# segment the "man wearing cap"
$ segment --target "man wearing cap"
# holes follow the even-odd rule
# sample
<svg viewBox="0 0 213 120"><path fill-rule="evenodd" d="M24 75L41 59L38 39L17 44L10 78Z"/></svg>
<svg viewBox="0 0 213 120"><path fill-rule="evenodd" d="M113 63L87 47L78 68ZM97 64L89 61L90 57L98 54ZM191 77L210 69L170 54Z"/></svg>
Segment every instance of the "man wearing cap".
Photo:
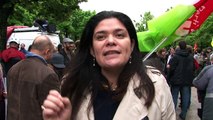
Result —
<svg viewBox="0 0 213 120"><path fill-rule="evenodd" d="M63 71L65 67L64 60L63 54L62 56L60 53L53 53L52 59L51 60L49 64L50 65L52 65L50 67L55 71L59 78L60 81L63 76Z"/></svg>
<svg viewBox="0 0 213 120"><path fill-rule="evenodd" d="M64 38L63 41L63 49L61 53L64 57L64 62L65 66L69 66L68 65L71 60L72 56L74 56L75 48L76 48L75 45L74 41L72 39L68 38Z"/></svg>
<svg viewBox="0 0 213 120"><path fill-rule="evenodd" d="M7 75L7 73L12 66L18 62L23 59L25 59L25 54L18 50L19 48L19 40L16 38L12 38L14 39L10 39L9 46L9 48L8 48L2 52L2 57L4 65L5 72Z"/></svg>

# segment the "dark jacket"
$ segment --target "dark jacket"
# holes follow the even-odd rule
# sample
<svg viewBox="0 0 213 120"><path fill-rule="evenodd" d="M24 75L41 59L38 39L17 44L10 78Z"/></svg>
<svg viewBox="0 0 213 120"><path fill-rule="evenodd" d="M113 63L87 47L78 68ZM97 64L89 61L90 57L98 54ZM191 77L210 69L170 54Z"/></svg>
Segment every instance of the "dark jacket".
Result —
<svg viewBox="0 0 213 120"><path fill-rule="evenodd" d="M60 83L57 75L53 70L48 67L45 61L38 57L33 56L35 57L30 57L17 63L9 70L7 78L8 82L8 120L42 120L42 111L41 106L46 98L48 94L51 89L59 90Z"/></svg>
<svg viewBox="0 0 213 120"><path fill-rule="evenodd" d="M59 53L62 54L64 57L64 63L66 67L69 65L71 60L68 56L64 49ZM72 55L71 56L72 58Z"/></svg>
<svg viewBox="0 0 213 120"><path fill-rule="evenodd" d="M168 80L171 85L178 85L187 86L192 85L192 82L194 78L194 69L195 71L194 59L192 55L186 50L178 50L170 61L169 63L170 67L168 76Z"/></svg>

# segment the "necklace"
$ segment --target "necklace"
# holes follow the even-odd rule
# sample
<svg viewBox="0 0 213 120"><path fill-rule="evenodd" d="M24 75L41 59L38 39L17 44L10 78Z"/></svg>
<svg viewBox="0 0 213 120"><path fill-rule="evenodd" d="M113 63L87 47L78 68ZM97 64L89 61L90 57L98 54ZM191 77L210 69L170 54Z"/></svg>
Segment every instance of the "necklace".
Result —
<svg viewBox="0 0 213 120"><path fill-rule="evenodd" d="M112 91L116 91L117 89L117 85L113 85L111 82L110 84L106 85L108 84L103 84L103 87L111 90Z"/></svg>
<svg viewBox="0 0 213 120"><path fill-rule="evenodd" d="M117 89L117 85L113 85L111 82L110 87L110 88L112 91L116 91Z"/></svg>
<svg viewBox="0 0 213 120"><path fill-rule="evenodd" d="M114 91L118 90L117 89L117 85L113 87L111 85L111 90Z"/></svg>

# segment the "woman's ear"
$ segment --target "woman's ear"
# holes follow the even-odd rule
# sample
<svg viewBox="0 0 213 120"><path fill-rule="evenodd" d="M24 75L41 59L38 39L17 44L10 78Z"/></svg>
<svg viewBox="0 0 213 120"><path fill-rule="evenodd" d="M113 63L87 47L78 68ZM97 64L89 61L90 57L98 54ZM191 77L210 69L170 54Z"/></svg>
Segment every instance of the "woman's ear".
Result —
<svg viewBox="0 0 213 120"><path fill-rule="evenodd" d="M94 58L95 56L94 51L92 47L90 49L90 53Z"/></svg>
<svg viewBox="0 0 213 120"><path fill-rule="evenodd" d="M133 51L135 44L135 40L132 40L131 43L131 53Z"/></svg>

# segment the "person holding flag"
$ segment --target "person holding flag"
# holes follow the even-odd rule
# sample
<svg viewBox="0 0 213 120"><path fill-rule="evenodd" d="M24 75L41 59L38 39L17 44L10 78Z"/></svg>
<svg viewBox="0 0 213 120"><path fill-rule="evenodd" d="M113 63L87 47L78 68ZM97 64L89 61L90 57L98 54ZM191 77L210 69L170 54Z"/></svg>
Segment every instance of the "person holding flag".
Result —
<svg viewBox="0 0 213 120"><path fill-rule="evenodd" d="M203 23L213 11L213 7L210 6L213 4L213 0L201 0L199 1L193 5L179 5L166 12L162 15L152 20L148 21L148 31L140 32L137 33L140 51L143 52L148 53L143 59L143 61L146 61L153 53L159 49L169 45L183 36L185 36L195 31L200 28L200 27ZM181 116L182 119L185 119L186 115L185 109ZM213 47L213 43L212 41L212 45Z"/></svg>
<svg viewBox="0 0 213 120"><path fill-rule="evenodd" d="M210 6L213 4L213 0L201 0L199 1L193 5L178 5L175 7L166 12L162 15L152 20L148 21L148 31L139 32L137 33L140 51L143 52L148 52L150 53L145 56L144 60L146 59L154 52L158 49L166 46L169 45L175 41L179 38L183 36L185 36L198 29L213 11L213 7Z"/></svg>

